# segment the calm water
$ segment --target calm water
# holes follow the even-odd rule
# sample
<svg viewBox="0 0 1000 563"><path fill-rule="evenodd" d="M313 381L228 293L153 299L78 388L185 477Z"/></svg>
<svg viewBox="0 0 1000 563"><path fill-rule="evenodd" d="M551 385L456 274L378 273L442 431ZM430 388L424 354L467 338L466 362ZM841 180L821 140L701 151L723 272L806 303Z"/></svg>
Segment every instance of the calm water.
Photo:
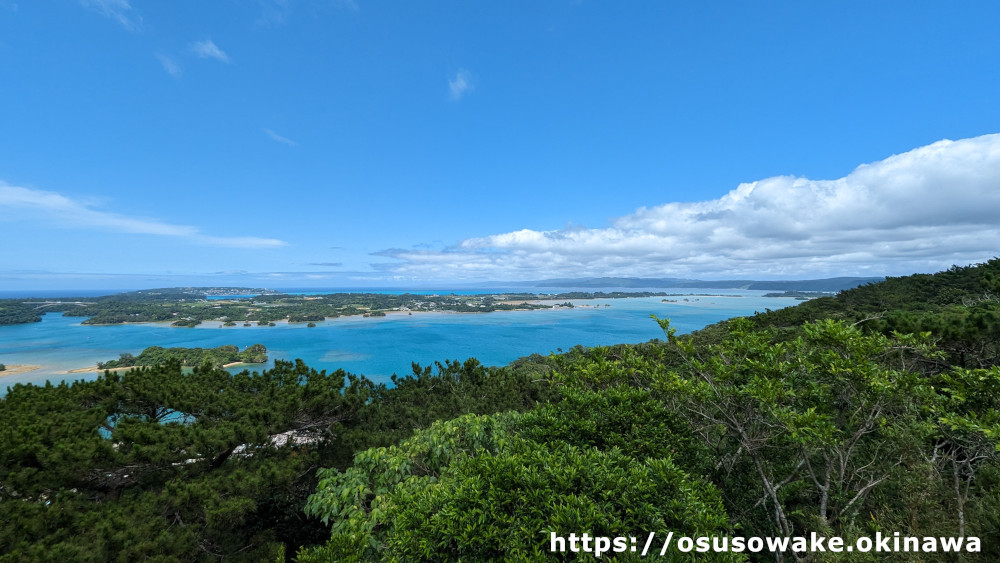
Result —
<svg viewBox="0 0 1000 563"><path fill-rule="evenodd" d="M500 365L533 353L547 354L579 344L588 346L643 342L663 336L650 314L670 318L680 332L688 332L727 318L798 304L793 298L765 298L762 291L713 291L709 293L731 293L720 297L690 296L688 302L662 303L662 297L573 301L577 308L473 314L439 313L392 314L383 318L350 317L331 319L309 329L305 324L280 323L274 327L220 327L218 323L207 323L195 328L179 328L159 323L107 326L81 326L82 319L46 314L40 323L0 327L0 363L43 365L43 369L23 374L0 376L0 394L13 383L92 379L97 374L68 374L64 372L117 358L123 352L137 354L147 346L182 347L214 347L231 343L242 348L258 342L266 345L271 359L302 359L313 368L329 370L340 368L384 382L393 374L409 374L413 360L424 365L437 361L475 357L486 365ZM681 301L686 297L667 297ZM691 293L690 288L676 293Z"/></svg>

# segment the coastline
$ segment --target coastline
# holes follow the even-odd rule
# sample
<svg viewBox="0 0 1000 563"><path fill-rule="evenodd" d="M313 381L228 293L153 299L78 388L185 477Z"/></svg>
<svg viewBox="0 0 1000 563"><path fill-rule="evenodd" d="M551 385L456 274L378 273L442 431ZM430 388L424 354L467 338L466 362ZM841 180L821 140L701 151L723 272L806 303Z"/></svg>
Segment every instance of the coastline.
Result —
<svg viewBox="0 0 1000 563"><path fill-rule="evenodd" d="M379 311L388 316L430 315L449 314L484 314L498 312L533 312L560 309L559 305L568 300L558 300L540 299L538 300L523 300L504 302L510 305L555 305L557 306L537 309L533 308L502 310L470 311L458 311L446 309L436 310L389 310ZM177 327L172 325L173 321L168 320L148 321L127 321L119 323L87 323L83 321L78 322L80 326L101 327L108 327L132 325L159 325L164 327L185 329L192 328L196 329L217 328L273 328L266 325L262 326L258 325L257 321L251 321L251 326L247 327L243 326L244 321L236 321L234 326L223 326L226 321L215 319L203 321L199 324L192 327L183 326ZM350 315L343 315L335 317L327 317L322 321L312 322L328 322L342 319L379 318L383 317L365 317L364 313ZM298 321L292 322L287 319L273 321L277 326L284 325L306 325L309 321ZM615 297L606 299L614 300L631 298ZM9 326L25 325L33 323L17 323ZM569 301L589 301L593 299L578 299ZM588 308L588 305L576 305L576 307Z"/></svg>
<svg viewBox="0 0 1000 563"><path fill-rule="evenodd" d="M84 368L80 368L58 372L55 373L66 374L88 373L95 372L102 373L106 371L115 371L113 372L128 370L143 367L141 366L135 366L111 368L100 369L95 365Z"/></svg>
<svg viewBox="0 0 1000 563"><path fill-rule="evenodd" d="M515 312L533 312L557 310L561 307L553 307L541 309L524 309L481 311L457 311L445 309L439 310L416 310L412 311L400 310L391 310L381 311L385 316L364 316L364 314L344 315L333 317L327 317L322 321L310 321L316 323L328 323L352 321L361 322L365 321L383 319L388 317L415 316L463 315L468 314L479 315L492 313ZM279 326L298 327L307 327L308 321L298 321L292 322L285 319L275 321L275 327L259 326L254 320L249 327L243 326L242 322L238 322L233 326L224 326L225 321L215 320L206 320L194 327L169 327L175 328L214 329L220 328L225 329L260 329L275 328ZM527 303L533 303L544 304L544 301L528 301ZM129 324L147 324L137 322ZM114 326L112 325L100 325L104 326Z"/></svg>
<svg viewBox="0 0 1000 563"><path fill-rule="evenodd" d="M83 368L79 368L56 372L61 374L68 373L103 373L107 371L127 371L131 369L139 369L151 366L128 366L117 368L99 368L95 365ZM222 364L222 368L231 368L249 366L258 366L263 364L253 364L246 362L231 362L227 364ZM28 366L34 369L40 369L44 366ZM0 372L1 375L7 372ZM193 367L191 366L182 366L185 367Z"/></svg>
<svg viewBox="0 0 1000 563"><path fill-rule="evenodd" d="M259 363L237 362L230 362L232 363L223 364L221 367L225 369L236 367L255 366L265 365L267 363Z"/></svg>
<svg viewBox="0 0 1000 563"><path fill-rule="evenodd" d="M0 371L0 377L2 377L27 373L37 370L42 369L43 365L27 364L13 364L11 365L7 365L5 370Z"/></svg>
<svg viewBox="0 0 1000 563"><path fill-rule="evenodd" d="M64 374L95 373L102 373L106 371L116 372L121 371L126 371L134 369L139 369L151 366L131 366L100 369L96 365L83 368L78 368L55 373ZM258 364L242 362L232 362L220 366L223 368L228 368L248 366L257 366L263 364ZM44 366L31 366L35 369L39 369ZM1 375L7 372L0 372ZM182 366L185 367L192 367L190 366Z"/></svg>
<svg viewBox="0 0 1000 563"><path fill-rule="evenodd" d="M498 364L514 360L506 350L516 344L527 354L566 348L568 340L586 345L599 345L610 337L594 335L598 330L615 334L616 341L643 341L660 336L647 330L649 313L672 318L682 327L689 324L705 326L700 317L747 315L774 302L780 307L798 303L789 298L766 299L754 294L751 299L720 295L698 297L690 295L666 298L675 302L663 303L661 297L570 300L517 300L508 306L533 303L557 305L569 301L574 307L497 311L493 316L476 311L426 310L388 310L385 317L341 316L317 321L314 335L305 323L276 322L276 326L221 327L222 321L206 321L193 331L171 330L167 322L131 322L116 329L79 324L79 319L59 317L43 321L45 326L0 327L0 336L13 335L4 341L8 370L0 373L0 388L15 382L37 383L94 379L106 371L97 369L96 360L114 357L123 350L139 350L157 343L165 347L210 347L235 344L241 347L257 342L267 344L271 358L300 358L323 369L348 369L356 373L384 375L405 372L412 360L429 361L455 353L455 342L469 349L465 354ZM230 372L267 369L267 365L226 365ZM273 331L224 331L217 328L273 328ZM421 336L426 328L443 337L429 340ZM401 341L404 345L381 343L383 335ZM570 337L562 337L564 330L558 323L564 323ZM519 314L533 311L548 311L537 315ZM530 333L530 344L519 341ZM151 331L137 329L141 326L153 327Z"/></svg>
<svg viewBox="0 0 1000 563"><path fill-rule="evenodd" d="M569 309L558 305L566 301L554 301L538 300L510 303L515 305L530 304L551 304L556 306L542 309L517 309L506 311L481 311L421 310L417 311L395 310L384 311L385 317L366 317L362 314L328 317L323 321L314 321L318 323L355 322L412 316L478 315L507 312L547 312ZM116 372L141 368L147 366L133 366L99 369L96 364L86 367L55 371L44 365L34 365L20 364L18 365L8 365L6 371L0 372L0 376L22 374L37 370L44 370L57 375L100 374L107 371ZM218 329L262 329L295 326L306 326L306 322L293 322L284 319L275 321L277 327L259 326L255 322L249 327L244 327L241 322L231 327L223 326L224 321L214 320L203 321L200 325L193 327L169 327L169 321L141 321L111 324L80 325L88 326L145 325L157 324L171 328ZM224 369L259 366L263 364L233 362L220 366ZM576 305L580 308L599 307L595 305Z"/></svg>

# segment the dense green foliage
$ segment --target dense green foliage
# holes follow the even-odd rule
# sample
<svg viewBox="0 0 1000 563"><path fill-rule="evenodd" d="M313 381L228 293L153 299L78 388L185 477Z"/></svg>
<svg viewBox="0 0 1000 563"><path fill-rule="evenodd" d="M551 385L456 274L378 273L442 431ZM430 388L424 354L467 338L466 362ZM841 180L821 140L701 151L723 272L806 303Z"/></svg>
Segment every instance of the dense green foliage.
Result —
<svg viewBox="0 0 1000 563"><path fill-rule="evenodd" d="M21 324L41 321L41 311L38 305L27 305L15 300L0 300L0 326L5 325Z"/></svg>
<svg viewBox="0 0 1000 563"><path fill-rule="evenodd" d="M539 402L547 402L557 395L547 379L553 368L548 358L533 356L513 363L503 368L488 368L472 358L463 362L451 361L423 367L413 363L411 375L404 377L392 377L392 386L377 384L363 378L356 383L364 389L366 403L353 418L342 423L338 429L339 457L333 467L345 467L349 465L354 453L369 447L387 446L411 435L415 429L424 428L439 420L445 420L464 413L487 414L512 410L519 411L527 409Z"/></svg>
<svg viewBox="0 0 1000 563"><path fill-rule="evenodd" d="M696 483L668 457L637 460L618 449L580 448L567 441L537 442L518 430L540 424L575 424L557 409L543 413L468 416L435 425L394 447L372 449L358 453L350 470L322 470L318 493L312 496L306 509L332 525L333 537L326 546L300 554L299 561L366 561L370 560L441 561L460 559L479 561L536 560L547 554L550 531L564 535L585 530L597 535L617 535L641 528L663 533L679 529L706 534L727 530L728 522L717 491L709 483ZM718 560L737 560L723 555Z"/></svg>
<svg viewBox="0 0 1000 563"><path fill-rule="evenodd" d="M326 375L297 364L281 363L265 374L236 374L204 367L183 375L177 362L162 367L101 376L97 381L42 387L15 385L0 405L0 559L96 561L152 559L167 560L209 559L240 553L245 560L274 557L277 541L301 542L303 529L295 513L301 493L310 484L304 477L317 462L316 450L298 445L329 440L329 427L357 409L358 395L343 389L343 374ZM282 433L293 437L282 442Z"/></svg>
<svg viewBox="0 0 1000 563"><path fill-rule="evenodd" d="M97 363L98 369L108 369L143 366L152 366L164 364L174 360L179 361L182 366L200 366L207 363L215 367L221 367L227 364L238 363L247 363L254 364L267 362L267 354L266 347L261 344L254 344L241 351L234 345L226 345L214 348L183 348L179 347L167 348L156 346L146 348L137 356L127 353L121 354L120 359Z"/></svg>
<svg viewBox="0 0 1000 563"><path fill-rule="evenodd" d="M984 501L969 494L978 470L997 467L1000 432L1000 368L971 370L940 365L929 334L918 336L863 334L859 328L830 320L805 325L801 335L790 341L776 342L772 333L753 329L751 321L730 321L730 335L701 359L694 345L671 338L686 356L685 366L656 385L659 395L688 415L690 428L717 448L719 464L713 480L725 492L730 510L744 528L760 535L792 535L807 530L850 537L888 530L917 535L954 536L974 535L994 540L990 547L995 550L998 528L988 521L971 522L965 515L968 505ZM936 491L937 495L905 496L886 492L905 489Z"/></svg>
<svg viewBox="0 0 1000 563"><path fill-rule="evenodd" d="M591 481L583 475L606 470L602 455L621 456L622 463L642 465L658 459L682 472L686 487L718 492L722 511L688 498L701 518L725 517L713 531L757 536L838 535L849 540L878 532L922 536L977 536L984 541L982 553L965 554L986 561L1000 556L997 477L1000 472L1000 368L990 358L991 323L978 321L991 312L994 262L972 268L956 268L943 274L890 280L888 294L905 293L915 284L924 286L923 304L901 295L897 301L874 297L886 288L866 286L812 306L766 313L749 320L732 320L690 337L677 338L667 321L661 321L668 342L574 351L553 361L561 398L521 414L452 421L393 447L361 451L347 470L326 470L306 510L329 523L333 534L326 545L302 552L303 561L337 561L362 552L364 560L463 560L560 558L546 552L544 532L595 529L612 536L660 529L651 523L676 496L660 490L657 501L637 505L629 495L643 491L633 481ZM908 311L920 311L925 322L944 309L956 312L954 332L905 334L893 330ZM583 504L565 502L551 463L539 462L555 451L566 466L587 459L575 472L574 497ZM674 532L700 534L694 513L670 522ZM587 508L602 492L624 502L605 501L599 516ZM627 506L643 525L619 518ZM790 553L768 555L779 561L807 555ZM955 354L956 346L966 346L966 356ZM836 307L844 299L854 307ZM526 482L525 475L544 475Z"/></svg>
<svg viewBox="0 0 1000 563"><path fill-rule="evenodd" d="M946 355L946 362L966 367L989 367L1000 363L1000 258L976 266L954 267L944 272L889 278L881 283L867 285L842 292L835 296L811 300L795 307L772 311L755 317L756 326L793 330L804 322L827 318L842 319L851 323L861 323L866 329L888 334L894 331L905 333L931 332Z"/></svg>
<svg viewBox="0 0 1000 563"><path fill-rule="evenodd" d="M298 363L276 362L275 368L260 374L233 374L206 366L184 373L176 359L162 366L102 375L95 381L41 387L16 384L0 402L0 561L44 560L101 561L165 560L272 560L280 552L322 542L327 529L301 512L308 494L315 489L317 466L345 466L355 450L395 442L418 428L468 412L485 413L524 408L549 397L550 387L536 379L550 369L542 359L504 368L485 368L473 360L439 365L436 373L415 365L415 376L397 378L395 389L340 372L325 374Z"/></svg>
<svg viewBox="0 0 1000 563"><path fill-rule="evenodd" d="M397 447L363 450L347 470L325 470L306 510L330 524L333 534L327 545L302 552L305 561L342 561L361 553L363 560L457 560L533 559L546 552L545 535L593 529L610 536L666 529L690 535L739 532L757 536L836 535L849 539L881 532L941 536L977 536L984 540L983 561L1000 555L995 505L1000 435L1000 369L939 368L938 355L927 335L889 337L831 320L805 325L796 339L781 341L746 320L731 322L723 343L705 348L675 337L665 320L668 343L576 351L557 364L561 399L541 404L522 414L463 419L436 426ZM621 475L667 467L674 476L669 487L645 472L639 483ZM571 476L569 489L560 488L565 468ZM679 505L691 509L683 514L673 512ZM620 478L606 480L606 470Z"/></svg>
<svg viewBox="0 0 1000 563"><path fill-rule="evenodd" d="M1000 298L1000 261L930 275L896 278L744 319L734 319L679 338L663 319L664 340L528 357L498 369L471 360L420 367L386 385L341 372L330 375L280 361L271 372L233 376L205 365L184 376L177 361L70 386L15 386L0 404L0 560L201 560L436 561L587 559L579 554L549 553L548 534L641 535L649 532L757 536L838 535L848 540L881 534L980 537L981 553L920 555L922 561L992 561L1000 559ZM874 560L883 555L856 553L833 558L790 553L714 554L715 560ZM246 303L279 304L288 296L267 295ZM890 560L913 560L912 552L888 556ZM672 551L668 559L690 561L691 556ZM355 310L371 315L374 301Z"/></svg>

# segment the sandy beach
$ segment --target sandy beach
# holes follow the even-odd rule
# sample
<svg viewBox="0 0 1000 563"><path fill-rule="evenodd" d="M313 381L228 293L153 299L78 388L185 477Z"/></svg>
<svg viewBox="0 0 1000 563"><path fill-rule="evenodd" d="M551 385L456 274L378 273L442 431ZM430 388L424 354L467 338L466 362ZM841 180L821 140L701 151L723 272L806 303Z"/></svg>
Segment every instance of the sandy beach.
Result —
<svg viewBox="0 0 1000 563"><path fill-rule="evenodd" d="M229 363L223 365L222 368L244 367L245 366L259 366L263 364L257 364L242 362L233 362Z"/></svg>
<svg viewBox="0 0 1000 563"><path fill-rule="evenodd" d="M5 370L0 371L0 377L25 373L40 369L44 366L39 365L19 364L14 365L7 365Z"/></svg>
<svg viewBox="0 0 1000 563"><path fill-rule="evenodd" d="M73 374L84 373L88 373L110 371L114 372L131 370L150 366L136 366L109 368L100 369L95 365L87 367L74 369L57 373ZM231 363L225 364L221 367L226 368L248 366L257 366L261 364L255 364L240 362L233 362ZM34 369L38 369L43 366L30 366ZM7 373L8 372L0 372L0 375Z"/></svg>
<svg viewBox="0 0 1000 563"><path fill-rule="evenodd" d="M127 370L134 369L141 366L110 368L101 369L95 365L89 367L83 368L79 368L57 373L75 374L78 373L103 372L106 371L123 371Z"/></svg>

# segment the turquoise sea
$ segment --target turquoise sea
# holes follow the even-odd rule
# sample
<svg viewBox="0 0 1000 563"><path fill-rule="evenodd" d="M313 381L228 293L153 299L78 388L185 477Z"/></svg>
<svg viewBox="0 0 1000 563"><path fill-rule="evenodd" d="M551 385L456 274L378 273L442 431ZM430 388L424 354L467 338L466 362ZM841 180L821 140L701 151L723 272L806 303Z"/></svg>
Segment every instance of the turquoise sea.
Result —
<svg viewBox="0 0 1000 563"><path fill-rule="evenodd" d="M411 361L426 365L438 360L476 358L486 365L501 365L533 353L547 354L579 345L589 346L644 342L664 335L650 316L669 317L679 332L688 332L725 319L798 304L794 298L763 298L764 291L709 290L715 296L691 295L666 297L677 302L662 303L663 297L587 300L572 301L576 307L547 310L480 313L401 313L379 318L347 317L330 319L310 329L304 324L279 323L276 327L221 327L219 323L207 322L196 328L179 328L160 323L101 326L81 325L82 318L47 314L40 323L0 327L0 363L42 365L42 369L15 375L0 376L0 395L13 383L38 383L95 378L97 373L66 374L70 370L117 358L123 352L137 354L147 346L214 347L231 343L242 348L257 343L266 345L272 364L274 359L302 359L311 367L330 371L340 368L384 382L394 373L403 375L411 373ZM675 293L698 293L686 288Z"/></svg>

